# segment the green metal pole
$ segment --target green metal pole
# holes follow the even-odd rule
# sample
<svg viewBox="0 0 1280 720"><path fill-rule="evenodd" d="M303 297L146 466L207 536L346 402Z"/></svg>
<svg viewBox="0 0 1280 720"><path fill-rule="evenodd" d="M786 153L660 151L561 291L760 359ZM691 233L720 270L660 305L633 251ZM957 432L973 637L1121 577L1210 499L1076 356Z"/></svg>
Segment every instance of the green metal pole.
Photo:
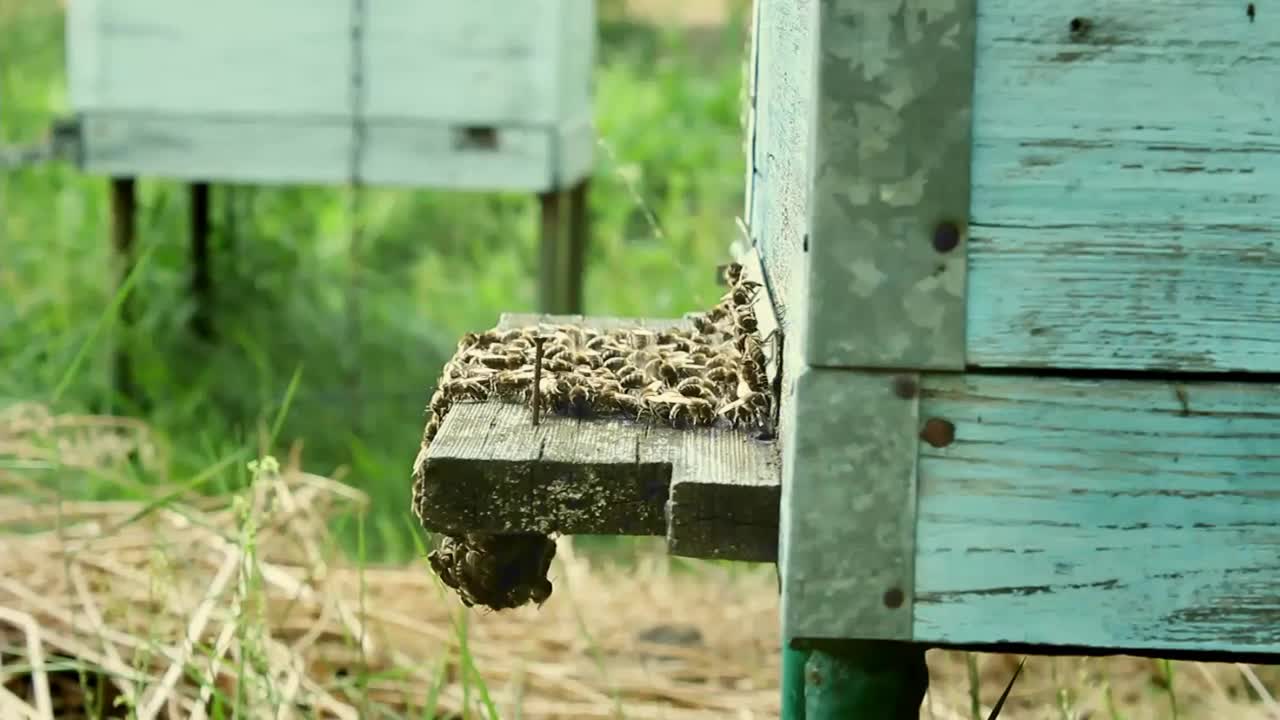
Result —
<svg viewBox="0 0 1280 720"><path fill-rule="evenodd" d="M803 703L793 703L787 683L791 676L793 657L800 658L800 651L786 650L784 656L783 719L791 720L916 720L929 683L924 647L910 644L873 641L848 641L809 651L803 666Z"/></svg>
<svg viewBox="0 0 1280 720"><path fill-rule="evenodd" d="M781 716L782 720L805 720L805 669L811 653L806 650L793 649L784 643L782 653L782 699Z"/></svg>

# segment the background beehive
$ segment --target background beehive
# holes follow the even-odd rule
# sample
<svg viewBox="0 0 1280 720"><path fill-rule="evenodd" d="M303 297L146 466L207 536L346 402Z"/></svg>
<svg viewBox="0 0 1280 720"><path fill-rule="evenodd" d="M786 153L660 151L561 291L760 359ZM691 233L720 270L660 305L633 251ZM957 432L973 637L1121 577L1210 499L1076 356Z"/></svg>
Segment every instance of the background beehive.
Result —
<svg viewBox="0 0 1280 720"><path fill-rule="evenodd" d="M592 163L591 76L595 44L593 0L555 0L452 2L445 0L308 0L197 2L190 0L74 0L68 8L68 68L71 106L84 122L83 166L91 172L261 183L336 183L350 177L352 148L358 133L365 142L358 174L367 183L450 188L543 191L570 185L587 174Z"/></svg>

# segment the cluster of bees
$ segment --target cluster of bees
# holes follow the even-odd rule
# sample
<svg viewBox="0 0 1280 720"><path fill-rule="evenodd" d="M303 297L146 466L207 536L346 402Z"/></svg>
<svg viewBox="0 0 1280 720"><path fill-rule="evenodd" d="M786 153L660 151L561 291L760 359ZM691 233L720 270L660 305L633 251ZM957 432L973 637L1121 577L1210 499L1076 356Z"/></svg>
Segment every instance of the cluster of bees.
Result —
<svg viewBox="0 0 1280 720"><path fill-rule="evenodd" d="M433 441L447 412L457 403L490 400L531 404L536 391L542 411L580 417L623 415L638 421L662 422L678 428L707 427L720 424L746 429L768 429L774 403L766 372L766 357L753 306L762 286L745 278L741 265L732 264L724 272L730 289L711 310L691 316L686 327L666 329L627 327L600 329L566 325L532 327L467 334L459 341L456 354L445 367L438 387L430 400L423 446ZM546 600L552 590L543 565L549 565L545 536L509 535L471 536L447 537L428 558L436 574L469 605L478 604L497 609ZM422 500L419 477L415 482L414 505L416 513Z"/></svg>

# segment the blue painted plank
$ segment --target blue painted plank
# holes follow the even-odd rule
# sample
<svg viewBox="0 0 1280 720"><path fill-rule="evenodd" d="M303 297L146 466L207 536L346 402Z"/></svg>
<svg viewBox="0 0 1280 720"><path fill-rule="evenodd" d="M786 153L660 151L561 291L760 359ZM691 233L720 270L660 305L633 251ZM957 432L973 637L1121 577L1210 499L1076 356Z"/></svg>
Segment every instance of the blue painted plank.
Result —
<svg viewBox="0 0 1280 720"><path fill-rule="evenodd" d="M1280 371L1280 337L1272 329L1280 303L1280 25L1263 3L1252 21L1236 0L1085 0L1068 4L991 0L979 4L966 343L969 363L993 367L1052 367L1202 371Z"/></svg>
<svg viewBox="0 0 1280 720"><path fill-rule="evenodd" d="M941 448L922 442L918 470L914 639L927 642L966 643L1017 642L1127 649L1280 652L1280 463L1280 385L1200 383L1177 385L1153 381L1090 381L970 375L926 378L921 399L921 423L937 417L955 424L955 441Z"/></svg>

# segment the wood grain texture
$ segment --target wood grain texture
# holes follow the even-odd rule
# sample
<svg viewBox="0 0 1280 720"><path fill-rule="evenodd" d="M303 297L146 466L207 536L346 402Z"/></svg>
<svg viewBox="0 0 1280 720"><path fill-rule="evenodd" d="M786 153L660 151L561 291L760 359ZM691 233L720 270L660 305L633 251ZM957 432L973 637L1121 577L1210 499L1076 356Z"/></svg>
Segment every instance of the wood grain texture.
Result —
<svg viewBox="0 0 1280 720"><path fill-rule="evenodd" d="M351 0L225 0L215 3L174 0L75 0L68 5L68 74L71 105L74 111L146 111L158 113L235 114L251 117L277 115L350 116Z"/></svg>
<svg viewBox="0 0 1280 720"><path fill-rule="evenodd" d="M68 60L72 105L75 110L236 115L249 119L277 116L326 119L351 117L352 0L228 0L215 4L176 0L75 0L68 11ZM366 4L362 21L364 106L369 118L390 121L428 121L456 125L554 127L591 116L590 80L594 56L594 0L474 0L465 4L443 0L384 0Z"/></svg>
<svg viewBox="0 0 1280 720"><path fill-rule="evenodd" d="M486 402L454 405L425 455L424 482L427 498L423 520L430 529L447 532L530 532L617 535L665 535L670 554L687 557L762 562L774 561L777 555L781 465L777 442L759 440L742 431L719 428L684 430L621 418L574 419L549 414L533 428L529 408L508 403ZM594 317L506 313L496 325L502 329L568 324L599 329L634 327L653 330L688 327L688 320L676 319Z"/></svg>
<svg viewBox="0 0 1280 720"><path fill-rule="evenodd" d="M1280 307L1280 96L1280 21L1263 5L1253 21L1235 0L1085 0L1068 4L991 0L979 4L967 334L968 362L982 366L1280 372L1280 337L1272 329Z"/></svg>
<svg viewBox="0 0 1280 720"><path fill-rule="evenodd" d="M138 113L88 113L83 118L83 168L90 172L117 175L144 175L190 180L294 184L329 184L346 182L350 174L349 148L354 136L349 122L303 118L246 118ZM589 124L566 125L561 134L529 127L496 127L493 144L475 145L458 126L372 122L365 126L365 147L362 180L372 185L539 192L571 184L591 173L593 131Z"/></svg>
<svg viewBox="0 0 1280 720"><path fill-rule="evenodd" d="M370 5L367 26L368 103L371 116L408 119L427 118L464 124L497 125L554 125L591 114L590 80L595 46L593 0L526 0L515 4L504 0L473 0L467 3L414 0L384 0Z"/></svg>
<svg viewBox="0 0 1280 720"><path fill-rule="evenodd" d="M812 32L818 7L814 0L761 1L758 5L753 76L752 146L749 152L749 181L747 219L753 242L758 248L773 296L779 324L788 333L795 318L802 317L793 310L800 294L795 286L805 269L804 250L808 229L808 197L810 186L813 74L816 38Z"/></svg>
<svg viewBox="0 0 1280 720"><path fill-rule="evenodd" d="M1154 650L1280 652L1280 409L1280 386L1269 384L1171 384L1153 381L1091 381L989 376L926 377L920 415L921 424L940 418L954 424L954 442L941 447L920 443L914 640L966 644L1003 642Z"/></svg>

